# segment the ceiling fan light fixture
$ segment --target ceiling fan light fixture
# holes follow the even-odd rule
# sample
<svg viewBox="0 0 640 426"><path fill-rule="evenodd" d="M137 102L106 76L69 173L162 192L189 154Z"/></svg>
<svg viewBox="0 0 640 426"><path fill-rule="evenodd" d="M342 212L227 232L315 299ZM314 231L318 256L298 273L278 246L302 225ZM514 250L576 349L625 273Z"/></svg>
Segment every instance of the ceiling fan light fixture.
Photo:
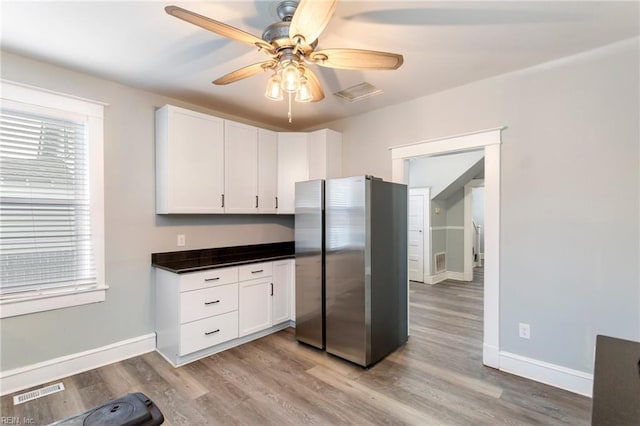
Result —
<svg viewBox="0 0 640 426"><path fill-rule="evenodd" d="M271 100L278 101L283 100L283 92L281 86L280 78L276 73L268 80L266 91L264 96Z"/></svg>
<svg viewBox="0 0 640 426"><path fill-rule="evenodd" d="M299 89L300 85L301 78L300 71L298 68L298 64L293 61L288 61L282 68L280 73L281 77L281 87L285 92L290 93L295 93Z"/></svg>
<svg viewBox="0 0 640 426"><path fill-rule="evenodd" d="M269 55L269 60L243 67L227 74L213 81L214 85L226 85L253 76L263 71L274 70L274 75L269 79L264 95L269 99L278 101L283 99L286 91L289 105L289 119L291 123L291 103L294 99L298 102L318 102L326 98L319 79L307 65L315 64L324 67L336 69L375 70L395 70L403 64L403 57L399 54L371 50L338 48L316 50L319 37L329 22L335 11L337 0L273 0L271 6L277 1L277 15L281 20L270 25L263 31L262 38L224 23L174 5L166 6L165 10L169 15L227 38L255 47ZM365 93L335 93L349 101L359 100L383 92L375 88L371 91L365 89Z"/></svg>
<svg viewBox="0 0 640 426"><path fill-rule="evenodd" d="M313 95L312 97L311 89L307 80L306 77L303 76L300 81L300 87L296 93L295 100L297 102L304 103L309 102L313 100Z"/></svg>

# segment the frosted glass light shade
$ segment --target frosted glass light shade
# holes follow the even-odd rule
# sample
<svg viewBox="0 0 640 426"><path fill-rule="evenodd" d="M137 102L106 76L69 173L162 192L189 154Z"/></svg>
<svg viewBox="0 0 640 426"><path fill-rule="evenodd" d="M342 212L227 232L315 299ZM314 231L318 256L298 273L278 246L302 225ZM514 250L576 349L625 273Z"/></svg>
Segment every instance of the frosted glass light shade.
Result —
<svg viewBox="0 0 640 426"><path fill-rule="evenodd" d="M278 101L283 100L283 94L281 86L280 79L275 73L268 81L265 96L266 97L271 100Z"/></svg>
<svg viewBox="0 0 640 426"><path fill-rule="evenodd" d="M295 97L295 101L303 103L312 101L313 98L312 95L309 84L306 78L302 77L300 81L300 85L297 92Z"/></svg>
<svg viewBox="0 0 640 426"><path fill-rule="evenodd" d="M293 93L297 91L300 85L300 72L297 66L294 62L290 62L282 68L281 75L281 87L284 91L289 93Z"/></svg>

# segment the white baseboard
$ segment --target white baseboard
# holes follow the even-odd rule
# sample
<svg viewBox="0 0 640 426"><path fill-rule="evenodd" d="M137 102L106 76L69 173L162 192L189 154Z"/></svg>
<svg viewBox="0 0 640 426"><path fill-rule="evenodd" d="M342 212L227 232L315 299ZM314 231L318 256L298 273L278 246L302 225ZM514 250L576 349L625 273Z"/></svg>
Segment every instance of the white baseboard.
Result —
<svg viewBox="0 0 640 426"><path fill-rule="evenodd" d="M426 284L433 285L443 281L447 279L447 273L446 271L441 273L433 275L425 275L424 278L424 283Z"/></svg>
<svg viewBox="0 0 640 426"><path fill-rule="evenodd" d="M483 345L483 364L486 366L498 369L500 365L500 353L498 348L494 346L488 345L485 342Z"/></svg>
<svg viewBox="0 0 640 426"><path fill-rule="evenodd" d="M465 277L463 272L456 272L448 271L446 272L447 276L447 279L455 280L460 281L465 281Z"/></svg>
<svg viewBox="0 0 640 426"><path fill-rule="evenodd" d="M96 368L119 361L153 351L156 346L156 333L152 333L105 346L61 357L27 366L0 372L0 395L5 395Z"/></svg>
<svg viewBox="0 0 640 426"><path fill-rule="evenodd" d="M441 282L448 279L460 281L465 281L464 277L464 273L460 272L445 271L445 272L440 273L433 275L424 275L424 283L426 284L433 285Z"/></svg>
<svg viewBox="0 0 640 426"><path fill-rule="evenodd" d="M592 396L593 381L593 375L580 371L537 360L506 352L500 352L499 368L503 371L510 373L566 390L579 394L590 397Z"/></svg>
<svg viewBox="0 0 640 426"><path fill-rule="evenodd" d="M182 356L177 357L177 362L175 363L166 356L162 352L158 351L157 352L174 367L180 367L203 358L226 350L268 335L295 325L294 321L289 320L282 323L246 336L241 337L210 347Z"/></svg>

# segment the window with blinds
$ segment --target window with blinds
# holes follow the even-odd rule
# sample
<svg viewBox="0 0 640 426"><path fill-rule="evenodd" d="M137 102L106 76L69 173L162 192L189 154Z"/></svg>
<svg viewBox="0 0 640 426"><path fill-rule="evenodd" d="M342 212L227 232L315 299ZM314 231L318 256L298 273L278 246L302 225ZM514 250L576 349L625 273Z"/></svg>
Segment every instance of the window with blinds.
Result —
<svg viewBox="0 0 640 426"><path fill-rule="evenodd" d="M95 258L92 245L87 124L39 114L3 108L0 112L0 295L3 300L22 297L26 294L54 289L75 289L97 285Z"/></svg>

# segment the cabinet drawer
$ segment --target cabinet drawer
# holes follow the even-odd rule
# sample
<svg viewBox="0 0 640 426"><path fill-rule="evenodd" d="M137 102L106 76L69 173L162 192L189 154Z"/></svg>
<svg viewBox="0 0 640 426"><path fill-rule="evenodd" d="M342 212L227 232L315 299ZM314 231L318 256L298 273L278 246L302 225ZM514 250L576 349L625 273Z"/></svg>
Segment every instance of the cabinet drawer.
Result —
<svg viewBox="0 0 640 426"><path fill-rule="evenodd" d="M181 293L180 298L180 322L185 323L204 318L237 310L238 306L238 283L224 285L207 288Z"/></svg>
<svg viewBox="0 0 640 426"><path fill-rule="evenodd" d="M261 278L273 275L272 274L272 262L266 262L262 263L258 263L246 265L239 266L239 280L242 281Z"/></svg>
<svg viewBox="0 0 640 426"><path fill-rule="evenodd" d="M209 347L213 346L238 337L238 312L234 311L228 313L211 317L185 324L180 327L180 344L179 355L184 355Z"/></svg>
<svg viewBox="0 0 640 426"><path fill-rule="evenodd" d="M228 284L238 282L238 267L232 267L230 268L224 268L214 269L198 272L189 273L181 275L180 288L181 292Z"/></svg>

